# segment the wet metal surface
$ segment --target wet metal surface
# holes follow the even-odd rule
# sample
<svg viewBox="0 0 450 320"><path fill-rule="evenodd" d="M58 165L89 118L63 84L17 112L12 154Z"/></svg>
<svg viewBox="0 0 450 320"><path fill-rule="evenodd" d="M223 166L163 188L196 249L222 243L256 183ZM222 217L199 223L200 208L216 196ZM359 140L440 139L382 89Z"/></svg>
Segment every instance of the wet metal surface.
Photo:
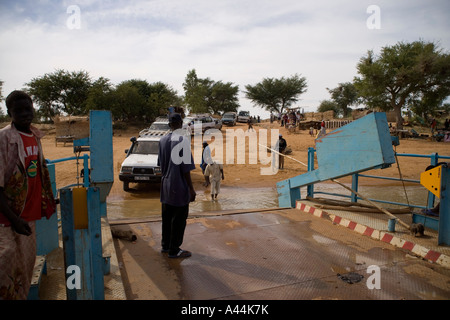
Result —
<svg viewBox="0 0 450 320"><path fill-rule="evenodd" d="M210 197L209 187L204 190L196 190L197 194L196 201L190 204L190 212L195 213L228 210L241 210L259 208L274 208L278 207L278 198L276 188L241 188L221 187L221 192L216 201L212 201ZM107 207L108 205L108 218L111 220L117 219L147 217L150 216L160 216L161 212L161 205L159 195L159 189L155 188L146 187L146 189L136 190L122 197L115 197L108 198Z"/></svg>
<svg viewBox="0 0 450 320"><path fill-rule="evenodd" d="M438 265L434 265L410 255L406 252L379 241L374 240L310 215L301 214L295 209L250 213L190 219L187 226L183 248L193 252L192 257L180 260L170 259L160 252L161 226L158 222L125 225L139 236L136 244L115 239L119 260L123 262L122 274L128 299L322 299L450 299L450 270ZM353 272L362 276L361 282L350 284L342 280L337 276ZM378 284L380 288L369 288L372 284ZM371 275L379 275L379 282L374 279Z"/></svg>
<svg viewBox="0 0 450 320"><path fill-rule="evenodd" d="M211 201L210 197L209 188L201 190L196 190L197 194L196 202L190 204L190 212L195 213L228 210L239 210L259 208L278 208L278 195L275 187L248 188L230 187L223 186L220 193L217 201ZM110 220L132 218L139 218L153 216L159 216L161 212L161 206L159 198L159 184L131 185L134 189L127 193L126 192L108 197L108 217ZM407 186L407 199L401 186L390 186L382 187L360 186L359 191L367 197L372 198L407 203L408 200L411 204L426 205L427 193L426 189L420 186ZM349 195L350 193L338 185L331 183L320 183L315 186L315 191L345 194ZM342 200L345 198L326 195L326 197L331 199L333 198ZM319 193L316 197L322 197ZM301 191L305 193L306 189Z"/></svg>

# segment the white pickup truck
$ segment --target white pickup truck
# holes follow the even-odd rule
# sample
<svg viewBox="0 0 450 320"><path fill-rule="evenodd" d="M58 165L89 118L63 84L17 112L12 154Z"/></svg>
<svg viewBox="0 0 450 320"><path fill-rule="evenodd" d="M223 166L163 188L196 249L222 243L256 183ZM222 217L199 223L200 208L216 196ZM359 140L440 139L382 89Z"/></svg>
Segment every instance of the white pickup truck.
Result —
<svg viewBox="0 0 450 320"><path fill-rule="evenodd" d="M129 140L133 143L130 148L125 150L127 155L121 166L121 169L119 175L119 180L123 182L123 187L124 191L129 191L129 183L138 183L161 182L161 168L157 165L160 135L151 135L147 134L139 137L137 139L134 137Z"/></svg>
<svg viewBox="0 0 450 320"><path fill-rule="evenodd" d="M149 127L140 131L138 138L133 137L129 140L133 143L130 148L125 150L126 157L121 166L121 169L119 175L119 180L123 182L123 187L124 191L129 191L129 183L156 183L161 181L161 168L157 165L159 146L159 142L161 138L169 133L170 129L167 117L158 117Z"/></svg>

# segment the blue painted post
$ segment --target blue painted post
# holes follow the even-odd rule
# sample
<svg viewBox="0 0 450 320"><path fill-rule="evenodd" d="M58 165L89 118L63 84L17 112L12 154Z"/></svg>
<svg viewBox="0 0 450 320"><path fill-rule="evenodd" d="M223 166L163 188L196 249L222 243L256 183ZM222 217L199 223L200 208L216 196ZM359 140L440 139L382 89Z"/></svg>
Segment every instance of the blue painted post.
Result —
<svg viewBox="0 0 450 320"><path fill-rule="evenodd" d="M37 251L37 255L46 255L55 249L59 247L58 222L58 218L56 212L49 219L43 218L36 221L36 233ZM56 189L55 174L55 168L54 164L47 164L50 175L50 178L54 195L58 194L57 193Z"/></svg>
<svg viewBox="0 0 450 320"><path fill-rule="evenodd" d="M112 141L113 133L111 112L103 110L92 110L89 115L90 117L90 134L89 141L91 157L91 181L90 185L98 187L100 190L100 206L101 216L106 216L107 214L106 198L109 193L114 181L113 147Z"/></svg>
<svg viewBox="0 0 450 320"><path fill-rule="evenodd" d="M86 188L88 188L90 184L89 177L89 160L88 162L89 156L86 154L84 154L82 158L83 158L83 165L84 171L83 186Z"/></svg>
<svg viewBox="0 0 450 320"><path fill-rule="evenodd" d="M450 245L450 168L446 165L442 165L441 176L441 192L440 199L439 226L438 241L438 245Z"/></svg>
<svg viewBox="0 0 450 320"><path fill-rule="evenodd" d="M358 183L359 177L358 173L356 173L352 175L352 190L358 192ZM351 194L351 202L357 202L357 194L353 192Z"/></svg>
<svg viewBox="0 0 450 320"><path fill-rule="evenodd" d="M71 189L65 188L60 190L60 197L61 219L62 235L64 254L64 260L65 270L67 270L68 266L77 265L76 257L75 244L75 233L73 217L73 201ZM77 300L77 294L76 289L68 289L66 285L66 295L68 300ZM67 281L68 276L65 271L66 281Z"/></svg>
<svg viewBox="0 0 450 320"><path fill-rule="evenodd" d="M293 188L291 188L290 180L288 179L277 183L277 186L279 207L290 207L294 208L298 199L300 199L300 189L299 187Z"/></svg>
<svg viewBox="0 0 450 320"><path fill-rule="evenodd" d="M87 228L76 228L74 221L73 197L73 193L72 189L67 188L60 190L61 218L63 243L64 247L64 252L65 270L70 266L77 266L80 271L80 277L81 287L70 289L66 286L67 300L104 300L104 288L101 225L100 202L100 194L99 189L91 187L87 189L87 203L88 223ZM66 281L72 275L66 273Z"/></svg>
<svg viewBox="0 0 450 320"><path fill-rule="evenodd" d="M308 171L313 171L314 169L314 157L315 149L311 147L309 148L308 149ZM314 186L315 185L311 184L307 186L307 196L313 198L314 196Z"/></svg>
<svg viewBox="0 0 450 320"><path fill-rule="evenodd" d="M434 207L435 199L435 195L431 192L429 191L428 193L427 208L432 208ZM434 165L433 166L437 165L438 161L439 161L439 157L437 153L434 153L430 155L431 161L430 165Z"/></svg>
<svg viewBox="0 0 450 320"><path fill-rule="evenodd" d="M96 300L104 300L104 281L102 247L101 221L100 202L100 190L97 188L87 188L88 218L88 232L90 240L89 247L91 263L90 268L90 277L92 284L92 298Z"/></svg>

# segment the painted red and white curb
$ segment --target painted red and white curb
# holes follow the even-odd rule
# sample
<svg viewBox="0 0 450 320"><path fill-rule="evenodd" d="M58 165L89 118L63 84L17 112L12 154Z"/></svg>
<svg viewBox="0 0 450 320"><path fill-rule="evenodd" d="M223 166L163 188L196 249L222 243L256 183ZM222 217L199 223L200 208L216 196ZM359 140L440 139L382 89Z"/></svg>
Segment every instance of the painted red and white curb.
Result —
<svg viewBox="0 0 450 320"><path fill-rule="evenodd" d="M439 264L450 268L450 257L439 252L429 249L425 247L403 239L388 232L375 229L359 223L343 218L339 216L308 205L300 201L296 201L296 208L304 212L320 218L324 218L335 224L343 226L363 235L368 236L374 239L382 241L411 252L411 253L431 262Z"/></svg>

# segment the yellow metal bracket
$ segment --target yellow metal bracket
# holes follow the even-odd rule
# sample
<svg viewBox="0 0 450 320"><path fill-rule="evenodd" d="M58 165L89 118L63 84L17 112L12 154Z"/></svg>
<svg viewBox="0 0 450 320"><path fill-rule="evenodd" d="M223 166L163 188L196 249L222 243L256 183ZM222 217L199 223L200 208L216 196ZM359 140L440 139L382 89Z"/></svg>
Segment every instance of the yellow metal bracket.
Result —
<svg viewBox="0 0 450 320"><path fill-rule="evenodd" d="M434 168L421 173L420 178L420 182L425 188L431 192L440 199L441 185L441 176L442 176L441 172L442 166L438 166Z"/></svg>
<svg viewBox="0 0 450 320"><path fill-rule="evenodd" d="M87 188L73 188L73 196L74 228L77 229L88 229L88 220L87 197Z"/></svg>

